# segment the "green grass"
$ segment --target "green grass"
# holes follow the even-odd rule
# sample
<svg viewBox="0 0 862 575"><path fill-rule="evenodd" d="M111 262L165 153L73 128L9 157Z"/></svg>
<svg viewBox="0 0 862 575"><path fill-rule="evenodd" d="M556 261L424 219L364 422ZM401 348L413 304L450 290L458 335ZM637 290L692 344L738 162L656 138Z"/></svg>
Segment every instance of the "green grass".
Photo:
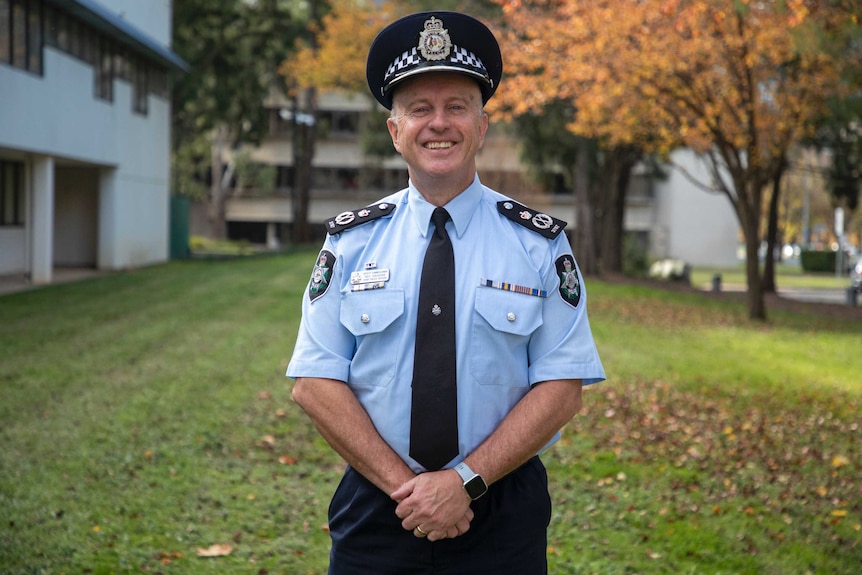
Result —
<svg viewBox="0 0 862 575"><path fill-rule="evenodd" d="M228 261L182 262L0 297L0 573L12 575L44 573L324 574L327 562L326 508L343 466L289 397L289 383L284 377L299 320L299 304L317 251ZM549 532L550 573L856 574L862 561L862 409L862 321L771 312L768 324L748 323L743 304L589 280L590 319L610 379L586 391L584 411L566 428L562 441L543 456L550 473L555 512ZM197 558L196 549L231 544L229 556Z"/></svg>

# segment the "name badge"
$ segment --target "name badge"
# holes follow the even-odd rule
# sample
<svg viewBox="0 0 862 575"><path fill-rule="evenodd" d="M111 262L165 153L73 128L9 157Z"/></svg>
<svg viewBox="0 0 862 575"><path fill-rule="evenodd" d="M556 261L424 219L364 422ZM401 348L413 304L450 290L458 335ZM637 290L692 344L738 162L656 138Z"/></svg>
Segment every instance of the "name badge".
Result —
<svg viewBox="0 0 862 575"><path fill-rule="evenodd" d="M382 284L390 279L390 269L368 269L366 270L352 272L350 276L350 281L351 285L356 286L366 284L371 284L382 287Z"/></svg>

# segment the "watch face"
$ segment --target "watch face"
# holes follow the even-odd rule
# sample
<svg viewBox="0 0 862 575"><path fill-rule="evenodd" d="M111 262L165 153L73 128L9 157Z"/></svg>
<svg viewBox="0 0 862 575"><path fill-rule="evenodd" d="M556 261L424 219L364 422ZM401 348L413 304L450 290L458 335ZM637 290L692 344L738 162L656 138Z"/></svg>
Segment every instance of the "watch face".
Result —
<svg viewBox="0 0 862 575"><path fill-rule="evenodd" d="M483 495L487 490L487 486L484 481L480 476L476 475L464 484L466 490L469 497L474 500Z"/></svg>

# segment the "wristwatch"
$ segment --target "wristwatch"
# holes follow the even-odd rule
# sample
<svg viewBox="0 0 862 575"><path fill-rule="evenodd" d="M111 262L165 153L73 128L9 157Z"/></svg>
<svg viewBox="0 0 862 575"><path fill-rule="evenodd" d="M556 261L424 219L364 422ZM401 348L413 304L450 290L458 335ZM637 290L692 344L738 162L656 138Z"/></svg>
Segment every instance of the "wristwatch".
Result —
<svg viewBox="0 0 862 575"><path fill-rule="evenodd" d="M462 462L454 466L454 470L458 473L462 480L464 489L471 500L476 500L488 491L488 487L483 478L474 472L470 468L466 463Z"/></svg>

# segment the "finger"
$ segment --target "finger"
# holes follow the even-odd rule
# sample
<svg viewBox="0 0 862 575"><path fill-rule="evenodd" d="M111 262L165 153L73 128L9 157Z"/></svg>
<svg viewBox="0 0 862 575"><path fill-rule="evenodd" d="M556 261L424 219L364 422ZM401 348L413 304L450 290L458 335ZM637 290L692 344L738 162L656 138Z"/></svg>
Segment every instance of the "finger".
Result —
<svg viewBox="0 0 862 575"><path fill-rule="evenodd" d="M429 537L429 533L426 532L421 529L422 528L418 526L413 529L414 536L418 538L424 538Z"/></svg>
<svg viewBox="0 0 862 575"><path fill-rule="evenodd" d="M454 527L456 528L458 532L457 535L461 535L465 533L469 530L470 526L470 522L465 519L467 518L463 518L457 522Z"/></svg>
<svg viewBox="0 0 862 575"><path fill-rule="evenodd" d="M444 539L447 537L447 532L444 530L433 530L428 533L427 538L430 541L436 541Z"/></svg>

